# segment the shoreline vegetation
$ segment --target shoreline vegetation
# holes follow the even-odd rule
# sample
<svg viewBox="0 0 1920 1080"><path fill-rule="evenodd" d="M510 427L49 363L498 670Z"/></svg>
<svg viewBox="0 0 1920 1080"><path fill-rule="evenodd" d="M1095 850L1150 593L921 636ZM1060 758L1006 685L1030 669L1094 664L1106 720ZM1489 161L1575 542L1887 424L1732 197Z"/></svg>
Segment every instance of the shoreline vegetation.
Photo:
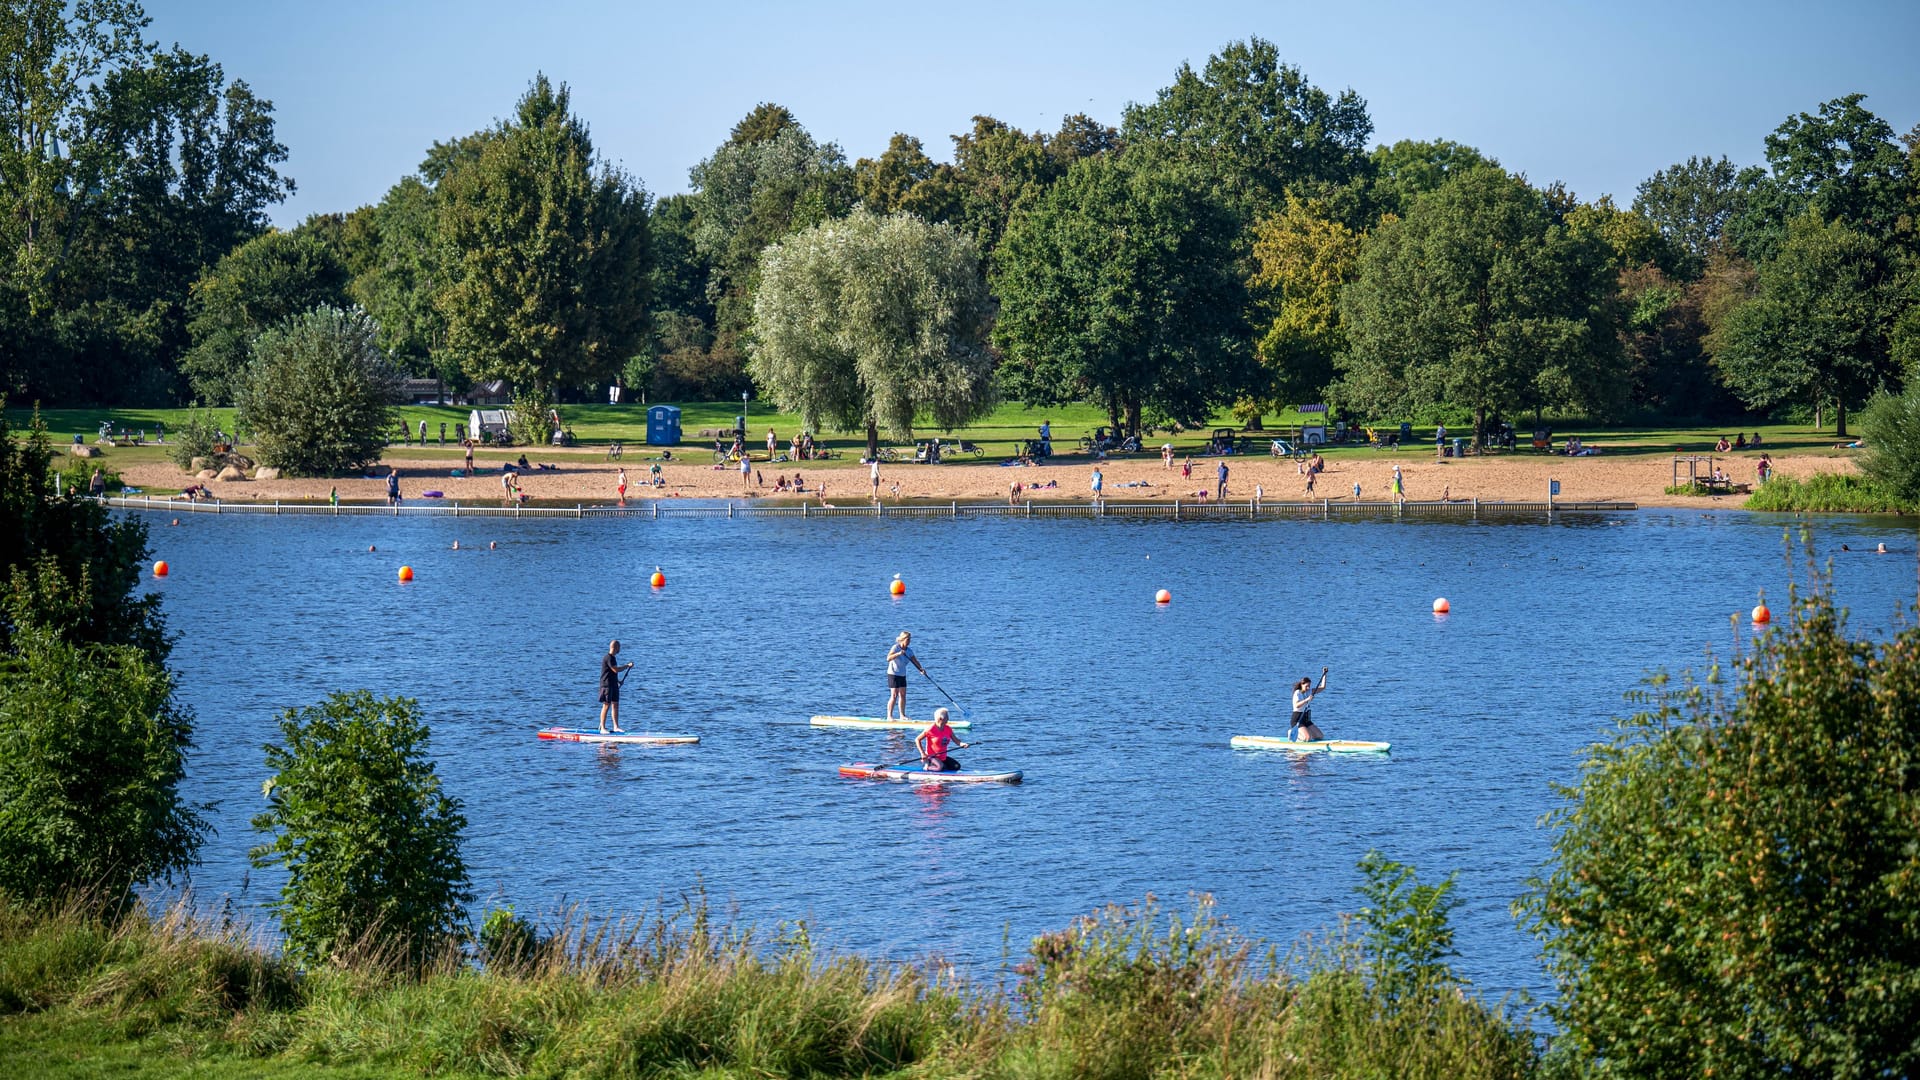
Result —
<svg viewBox="0 0 1920 1080"><path fill-rule="evenodd" d="M1238 935L1201 896L1185 917L1145 905L1106 909L1034 940L1029 957L991 985L969 981L937 959L899 965L818 949L804 924L783 924L774 938L712 922L702 897L645 920L601 921L571 914L544 938L506 910L494 913L469 953L449 952L417 973L393 965L378 949L303 971L265 949L240 925L190 916L183 905L111 919L78 902L39 909L0 898L0 1056L26 1076L93 1076L106 1067L137 1069L140 1076L683 1076L1192 1076L1520 1078L1536 1068L1536 1040L1522 1018L1466 992L1439 961L1446 954L1394 939L1394 918L1445 929L1410 906L1381 908L1357 943L1340 931L1284 954Z"/></svg>
<svg viewBox="0 0 1920 1080"><path fill-rule="evenodd" d="M1521 449L1459 458L1439 457L1429 429L1416 429L1413 441L1399 448L1346 444L1322 448L1325 468L1309 492L1300 463L1270 454L1269 439L1290 437L1295 413L1271 418L1247 454L1208 454L1212 428L1155 435L1141 453L1094 459L1078 443L1105 422L1102 413L1083 406L1045 411L1007 405L979 424L924 436L950 447L963 442L981 449L979 455L951 450L937 466L913 463L915 445L888 446L898 457L881 463L880 501L889 505L955 501L1090 502L1092 469L1102 470L1106 498L1113 501L1218 501L1217 465L1229 466L1229 501L1354 503L1389 499L1393 470L1401 470L1410 502L1545 502L1550 480L1562 484L1561 502L1630 502L1642 507L1700 507L1900 513L1915 509L1854 481L1862 451L1837 444L1831 434L1794 425L1765 426L1762 449L1716 452L1722 429L1571 426L1554 434L1557 449L1571 436L1599 453L1576 457ZM578 446L477 447L473 476L454 476L466 464L456 431L467 410L442 406L401 409L415 438L420 420L429 421L428 445L386 445L378 465L353 476L206 481L180 469L152 439L163 423L171 439L187 410L58 410L40 413L56 449L70 453L76 433L100 456L89 459L60 458L69 482L84 481L93 467L104 469L113 493L121 483L163 497L200 482L223 502L326 503L335 492L343 504L385 504L386 469L400 469L404 502L416 506L425 490L467 506L505 505L500 469L524 456L530 465L518 475L529 505L618 505L619 472L626 470L628 503L657 498L785 500L838 506L869 505L873 494L859 436L825 436L819 442L838 456L825 460L781 461L799 420L791 415L748 415L751 478L743 482L736 463L716 464L711 440L697 442L699 431L731 431L737 403L685 404L684 443L670 448L645 445L642 407L578 406ZM1752 495L1685 490L1687 457L1705 475L1716 468L1755 490ZM1044 419L1052 422L1056 455L1032 466L1008 466ZM149 436L141 446L96 446L96 428L107 419ZM1767 453L1777 477L1763 494L1756 480L1760 454ZM804 492L779 491L778 482L798 474L808 486ZM1782 480L1818 485L1819 498L1799 495ZM780 452L769 461L763 436L772 427ZM1170 469L1158 451L1167 443L1174 447ZM439 422L449 423L449 443L439 443ZM655 464L660 465L660 487L650 484ZM621 457L608 456L613 442L622 442ZM10 409L23 425L32 414Z"/></svg>

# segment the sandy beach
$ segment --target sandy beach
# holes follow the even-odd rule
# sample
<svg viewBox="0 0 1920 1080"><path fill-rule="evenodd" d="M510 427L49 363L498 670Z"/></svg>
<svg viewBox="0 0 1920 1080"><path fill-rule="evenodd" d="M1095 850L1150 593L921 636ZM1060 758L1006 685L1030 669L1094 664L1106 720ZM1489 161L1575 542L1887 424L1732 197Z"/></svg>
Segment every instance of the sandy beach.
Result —
<svg viewBox="0 0 1920 1080"><path fill-rule="evenodd" d="M1562 501L1629 501L1645 506L1741 505L1745 496L1667 496L1673 468L1669 455L1568 457L1520 453L1447 460L1409 451L1395 456L1345 457L1335 450L1309 495L1305 477L1294 461L1269 457L1192 458L1192 476L1183 478L1181 458L1168 469L1157 456L1099 461L1106 497L1112 501L1185 500L1214 494L1217 464L1224 459L1229 469L1227 498L1242 501L1259 493L1266 501L1353 499L1356 483L1363 501L1390 499L1392 470L1400 466L1409 500L1544 501L1550 480L1560 480ZM554 466L521 471L520 486L529 501L600 504L617 502L619 469L625 467L629 501L653 498L806 498L838 504L868 500L871 492L867 467L856 463L753 463L757 479L744 483L736 465L720 470L707 463L662 462L662 487L647 485L653 456L639 451L610 462L601 448L544 449L528 453L529 463ZM459 457L399 447L391 449L375 477L209 482L213 494L222 501L325 501L334 487L346 502L384 502L386 467L400 469L402 499L411 502L434 490L447 500L476 503L505 501L497 462L478 462L487 471L472 477L453 477ZM1076 454L1027 468L993 463L881 464L882 500L1007 500L1012 483L1022 484L1021 499L1088 501L1094 461ZM1802 478L1819 472L1856 472L1852 459L1828 453L1773 454L1772 461L1779 474ZM127 466L122 477L131 486L158 491L177 490L196 481L167 462ZM1717 461L1735 482L1754 484L1759 453L1717 455ZM805 496L775 493L776 478L797 473L807 486Z"/></svg>

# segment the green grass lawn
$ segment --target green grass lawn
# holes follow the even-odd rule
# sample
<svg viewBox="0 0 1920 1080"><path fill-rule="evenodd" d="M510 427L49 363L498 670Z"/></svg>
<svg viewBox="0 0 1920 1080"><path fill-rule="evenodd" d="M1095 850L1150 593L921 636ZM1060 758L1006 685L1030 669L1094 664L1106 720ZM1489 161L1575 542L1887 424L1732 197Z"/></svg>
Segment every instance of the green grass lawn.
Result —
<svg viewBox="0 0 1920 1080"><path fill-rule="evenodd" d="M1832 430L1816 430L1805 424L1768 424L1755 427L1715 426L1601 425L1571 423L1553 426L1555 446L1564 446L1567 437L1577 437L1611 454L1654 455L1710 452L1721 435L1762 433L1766 449L1778 452L1838 452ZM1108 424L1104 411L1084 404L1044 409L1006 403L980 422L949 433L930 428L917 431L916 436L970 441L984 450L981 460L1002 460L1016 456L1024 440L1036 437L1041 421L1051 421L1056 453L1076 453L1081 438ZM162 424L173 431L186 414L186 409L51 409L39 414L57 444L70 444L75 433L92 443L103 420L155 436ZM562 407L562 416L584 446L596 449L618 440L637 452L645 452L646 405L585 404ZM397 411L414 433L423 419L429 428L428 455L459 458L458 433L470 410L460 406L406 406ZM712 440L700 437L702 429L731 429L741 408L737 401L681 403L683 442L677 451L697 456L710 450ZM783 450L800 425L797 415L769 410L758 401L748 403L748 445L763 448L766 430L773 427ZM1240 426L1224 411L1202 428L1145 439L1149 455L1164 441L1172 441L1178 455L1201 453L1213 428ZM1327 452L1362 458L1389 458L1397 454L1433 452L1433 426L1415 426L1412 444L1394 451L1350 444L1329 448ZM863 434L826 432L818 441L842 454L835 465L853 465L865 450ZM120 448L109 455L113 464L163 460L164 449L150 446ZM1284 431L1301 422L1300 415L1290 410L1265 419L1268 430ZM491 462L534 452L532 447L505 451L481 450L476 457ZM27 422L32 410L9 407L6 419L17 428ZM1519 454L1529 454L1530 427L1521 424ZM449 445L443 451L437 442L440 422L448 424ZM225 425L232 425L232 409L215 410ZM911 447L883 437L882 444L909 451ZM948 460L971 460L970 454Z"/></svg>

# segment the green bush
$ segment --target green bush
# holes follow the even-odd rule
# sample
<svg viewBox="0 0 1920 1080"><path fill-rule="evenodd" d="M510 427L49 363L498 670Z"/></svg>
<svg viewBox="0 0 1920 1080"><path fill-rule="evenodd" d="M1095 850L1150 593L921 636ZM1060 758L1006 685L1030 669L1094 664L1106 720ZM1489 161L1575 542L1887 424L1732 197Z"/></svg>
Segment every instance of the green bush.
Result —
<svg viewBox="0 0 1920 1080"><path fill-rule="evenodd" d="M1552 818L1554 858L1517 906L1543 945L1560 995L1548 1009L1560 1028L1554 1055L1578 1071L1600 1066L1605 1075L1658 1077L1911 1076L1920 1071L1920 784L1920 628L1910 623L1885 643L1851 638L1824 582L1730 663L1678 688L1657 677L1641 711L1588 754L1580 781Z"/></svg>
<svg viewBox="0 0 1920 1080"><path fill-rule="evenodd" d="M40 900L84 890L109 903L123 902L137 884L170 876L190 865L207 827L197 809L182 802L179 793L192 733L191 714L174 702L172 682L165 668L132 646L79 646L62 641L46 628L32 627L16 635L13 653L0 662L0 889L17 897Z"/></svg>
<svg viewBox="0 0 1920 1080"><path fill-rule="evenodd" d="M1870 401L1860 417L1860 429L1867 448L1861 462L1862 472L1880 489L1908 506L1920 505L1920 383L1897 395L1882 393Z"/></svg>
<svg viewBox="0 0 1920 1080"><path fill-rule="evenodd" d="M516 394L512 406L512 419L508 433L514 442L537 447L549 444L553 430L550 414L555 406L550 399L537 393L523 392Z"/></svg>
<svg viewBox="0 0 1920 1080"><path fill-rule="evenodd" d="M322 476L358 472L378 461L397 416L392 403L397 399L401 376L376 346L377 329L363 312L322 306L290 319L261 334L253 345L253 355L239 399L238 419L252 435L261 463L297 476Z"/></svg>
<svg viewBox="0 0 1920 1080"><path fill-rule="evenodd" d="M68 492L62 499L53 495L53 453L37 412L23 437L16 437L0 413L0 589L4 589L4 617L0 617L0 652L8 651L17 630L39 625L69 642L84 644L124 644L139 648L157 663L163 663L169 650L157 594L135 595L148 554L146 524L132 517L115 518L104 506Z"/></svg>
<svg viewBox="0 0 1920 1080"><path fill-rule="evenodd" d="M1390 1001L1454 986L1457 980L1445 960L1456 955L1449 918L1458 901L1452 894L1456 877L1451 874L1437 885L1420 884L1413 868L1384 858L1378 851L1372 851L1358 864L1366 880L1356 889L1368 902L1356 915L1363 929L1375 983Z"/></svg>
<svg viewBox="0 0 1920 1080"><path fill-rule="evenodd" d="M221 441L222 427L219 415L212 410L192 407L170 432L166 453L169 460L184 471L190 470L195 458L205 459L217 467L221 457L214 448Z"/></svg>
<svg viewBox="0 0 1920 1080"><path fill-rule="evenodd" d="M108 463L98 458L87 458L67 457L63 455L57 461L56 471L60 478L60 486L63 491L84 495L89 494L92 475L96 469L100 471L107 492L119 491L124 485L118 472Z"/></svg>
<svg viewBox="0 0 1920 1080"><path fill-rule="evenodd" d="M1911 505L1879 487L1874 481L1860 476L1836 473L1816 473L1803 481L1777 475L1762 484L1744 504L1746 509L1763 511L1895 513L1911 509Z"/></svg>
<svg viewBox="0 0 1920 1080"><path fill-rule="evenodd" d="M429 732L413 699L375 697L363 691L331 694L322 704L286 711L278 721L284 745L269 745L265 752L272 775L263 787L270 808L253 819L254 828L275 836L249 853L256 867L284 867L289 877L273 907L280 919L289 958L308 965L355 960L418 967L463 933L465 903L472 898L458 844L465 822L458 800L446 795L427 755Z"/></svg>

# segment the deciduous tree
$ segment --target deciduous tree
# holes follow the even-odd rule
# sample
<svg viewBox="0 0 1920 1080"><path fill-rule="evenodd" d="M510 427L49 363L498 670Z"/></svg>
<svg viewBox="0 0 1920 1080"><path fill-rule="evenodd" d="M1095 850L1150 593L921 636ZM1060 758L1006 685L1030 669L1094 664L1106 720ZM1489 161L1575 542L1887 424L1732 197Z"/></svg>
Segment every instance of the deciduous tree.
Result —
<svg viewBox="0 0 1920 1080"><path fill-rule="evenodd" d="M991 309L973 244L950 227L930 224L904 213L883 218L861 210L844 219L814 226L767 249L756 301L751 370L758 384L786 411L799 413L807 426L866 431L869 455L877 450L879 432L909 440L921 416L948 430L983 416L993 405L992 367L985 341Z"/></svg>
<svg viewBox="0 0 1920 1080"><path fill-rule="evenodd" d="M1104 405L1116 425L1138 432L1144 410L1191 423L1254 389L1259 377L1249 346L1244 268L1238 262L1236 216L1202 176L1177 166L1133 158L1131 152L1077 161L1064 179L1015 214L996 258L992 285L1002 304L992 338L1005 357L1000 372L1007 395L1037 405L1089 400Z"/></svg>
<svg viewBox="0 0 1920 1080"><path fill-rule="evenodd" d="M387 432L392 431L401 375L377 346L377 328L363 311L321 306L268 329L256 339L238 402L240 421L254 436L262 463L296 476L321 476L362 471L379 460Z"/></svg>
<svg viewBox="0 0 1920 1080"><path fill-rule="evenodd" d="M234 403L241 393L255 338L270 326L320 305L344 306L347 302L348 275L331 249L312 234L272 232L240 245L195 282L191 298L193 348L181 360L182 369L202 403L224 405Z"/></svg>
<svg viewBox="0 0 1920 1080"><path fill-rule="evenodd" d="M1257 353L1267 380L1249 403L1252 414L1321 399L1335 376L1334 359L1346 349L1346 337L1339 310L1339 296L1356 272L1362 237L1331 217L1324 203L1290 198L1284 212L1261 220L1254 229L1253 257L1256 268L1250 282L1256 311Z"/></svg>

